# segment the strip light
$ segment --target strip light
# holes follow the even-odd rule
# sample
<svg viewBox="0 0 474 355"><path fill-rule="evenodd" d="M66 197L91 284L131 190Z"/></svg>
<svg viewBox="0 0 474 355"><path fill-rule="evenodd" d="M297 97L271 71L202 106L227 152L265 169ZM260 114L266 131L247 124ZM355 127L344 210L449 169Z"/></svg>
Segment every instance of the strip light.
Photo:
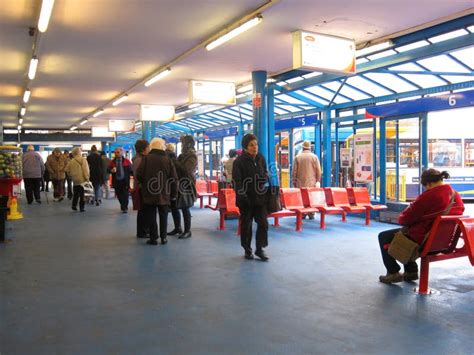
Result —
<svg viewBox="0 0 474 355"><path fill-rule="evenodd" d="M209 51L228 41L233 38L246 31L254 27L260 23L262 22L263 17L260 15L246 22L240 26L234 29L215 40L206 45L206 49Z"/></svg>
<svg viewBox="0 0 474 355"><path fill-rule="evenodd" d="M32 92L28 89L26 89L24 93L23 100L24 103L27 103L29 100L31 93Z"/></svg>
<svg viewBox="0 0 474 355"><path fill-rule="evenodd" d="M20 116L24 116L26 112L26 107L21 107L20 114Z"/></svg>
<svg viewBox="0 0 474 355"><path fill-rule="evenodd" d="M31 60L30 63L28 74L29 79L32 80L35 78L37 68L38 64L38 60L35 55Z"/></svg>
<svg viewBox="0 0 474 355"><path fill-rule="evenodd" d="M116 100L111 104L114 106L116 106L125 101L128 99L128 95L126 94Z"/></svg>
<svg viewBox="0 0 474 355"><path fill-rule="evenodd" d="M87 123L88 121L89 120L85 119L81 121L80 124L81 126Z"/></svg>
<svg viewBox="0 0 474 355"><path fill-rule="evenodd" d="M171 70L170 68L167 68L156 75L143 84L147 87L148 87L157 81L165 77L170 74Z"/></svg>
<svg viewBox="0 0 474 355"><path fill-rule="evenodd" d="M379 43L368 47L357 50L356 51L356 57L364 56L368 54L383 50L392 46L394 44L390 41L386 41L386 42Z"/></svg>
<svg viewBox="0 0 474 355"><path fill-rule="evenodd" d="M18 131L21 131L22 127L21 125L18 125L17 128Z"/></svg>
<svg viewBox="0 0 474 355"><path fill-rule="evenodd" d="M23 123L23 118L20 118L18 123L20 124L18 125L22 125Z"/></svg>
<svg viewBox="0 0 474 355"><path fill-rule="evenodd" d="M46 31L49 23L50 18L54 4L54 0L42 0L42 5L39 19L38 24L38 30L42 33Z"/></svg>
<svg viewBox="0 0 474 355"><path fill-rule="evenodd" d="M69 129L72 131L76 130L77 128L77 126L73 126Z"/></svg>
<svg viewBox="0 0 474 355"><path fill-rule="evenodd" d="M104 113L104 110L102 109L100 110L99 110L93 114L93 117L97 117Z"/></svg>

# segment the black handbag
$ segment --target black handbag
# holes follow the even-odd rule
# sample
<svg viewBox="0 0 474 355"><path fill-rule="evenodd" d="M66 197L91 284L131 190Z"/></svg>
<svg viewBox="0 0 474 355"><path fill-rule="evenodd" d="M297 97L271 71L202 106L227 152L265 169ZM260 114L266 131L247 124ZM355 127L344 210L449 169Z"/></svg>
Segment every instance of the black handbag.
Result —
<svg viewBox="0 0 474 355"><path fill-rule="evenodd" d="M272 186L269 179L269 186L266 193L267 195L267 211L269 214L280 211L282 210L280 198L280 187L278 186Z"/></svg>

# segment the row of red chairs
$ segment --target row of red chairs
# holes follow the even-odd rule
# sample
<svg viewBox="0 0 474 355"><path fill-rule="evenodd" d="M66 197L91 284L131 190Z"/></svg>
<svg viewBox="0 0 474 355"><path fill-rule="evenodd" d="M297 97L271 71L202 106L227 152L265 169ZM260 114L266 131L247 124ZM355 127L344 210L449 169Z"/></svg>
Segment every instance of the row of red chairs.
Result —
<svg viewBox="0 0 474 355"><path fill-rule="evenodd" d="M200 208L204 207L203 199L208 196L208 203L210 206L211 202L211 198L214 197L218 197L218 182L213 180L196 180L196 185L197 197L199 198L200 202Z"/></svg>

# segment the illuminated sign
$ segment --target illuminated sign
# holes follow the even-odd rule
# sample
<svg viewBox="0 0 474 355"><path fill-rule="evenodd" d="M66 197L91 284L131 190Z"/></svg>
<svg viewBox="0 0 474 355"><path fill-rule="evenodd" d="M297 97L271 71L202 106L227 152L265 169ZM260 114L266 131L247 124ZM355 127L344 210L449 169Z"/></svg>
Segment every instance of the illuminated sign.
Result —
<svg viewBox="0 0 474 355"><path fill-rule="evenodd" d="M115 133L114 132L110 132L107 127L92 127L91 134L92 137L115 137Z"/></svg>
<svg viewBox="0 0 474 355"><path fill-rule="evenodd" d="M108 130L111 132L131 132L135 131L135 120L109 120L108 123Z"/></svg>
<svg viewBox="0 0 474 355"><path fill-rule="evenodd" d="M354 40L322 34L300 31L293 32L293 69L305 69L326 72L354 74L356 72L355 49L355 45Z"/></svg>
<svg viewBox="0 0 474 355"><path fill-rule="evenodd" d="M174 106L158 105L140 105L140 121L159 121L161 122L172 121L175 119L175 110Z"/></svg>
<svg viewBox="0 0 474 355"><path fill-rule="evenodd" d="M191 80L189 85L190 93L190 102L193 103L212 104L223 105L236 105L236 91L234 83L223 82L203 81L199 81Z"/></svg>

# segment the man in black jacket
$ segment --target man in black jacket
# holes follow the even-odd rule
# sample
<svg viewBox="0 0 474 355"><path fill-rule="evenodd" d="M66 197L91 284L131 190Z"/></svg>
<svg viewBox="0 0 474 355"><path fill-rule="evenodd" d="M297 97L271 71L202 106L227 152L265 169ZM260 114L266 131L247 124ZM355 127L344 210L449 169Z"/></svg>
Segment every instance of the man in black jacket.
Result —
<svg viewBox="0 0 474 355"><path fill-rule="evenodd" d="M91 148L91 151L87 158L87 161L89 165L90 171L90 180L94 189L95 201L97 207L102 201L102 190L101 188L104 182L103 179L103 167L102 160L97 149L97 148L94 144Z"/></svg>
<svg viewBox="0 0 474 355"><path fill-rule="evenodd" d="M234 161L232 172L233 182L236 193L236 203L240 210L241 244L245 251L245 258L250 260L254 258L251 245L252 237L252 223L254 219L257 224L256 239L256 250L255 255L265 262L269 259L263 250L268 244L268 229L266 199L267 168L265 159L262 155L258 153L258 144L256 136L252 134L246 134L242 140L243 154Z"/></svg>

